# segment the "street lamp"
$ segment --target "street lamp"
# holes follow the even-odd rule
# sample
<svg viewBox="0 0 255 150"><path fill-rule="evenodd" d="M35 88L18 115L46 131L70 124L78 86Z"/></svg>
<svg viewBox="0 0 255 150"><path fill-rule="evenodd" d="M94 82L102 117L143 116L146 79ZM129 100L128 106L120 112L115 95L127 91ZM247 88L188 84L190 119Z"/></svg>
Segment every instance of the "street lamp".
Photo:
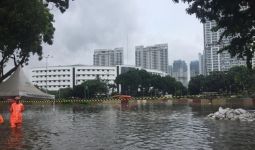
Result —
<svg viewBox="0 0 255 150"><path fill-rule="evenodd" d="M60 77L59 79L60 75L58 75L58 80L59 86L58 84L59 90L58 89L59 100L60 98L60 94L61 90L60 85Z"/></svg>
<svg viewBox="0 0 255 150"><path fill-rule="evenodd" d="M48 80L47 82L48 78L48 58L54 58L52 56L48 55L44 57L46 60L46 93L48 93Z"/></svg>

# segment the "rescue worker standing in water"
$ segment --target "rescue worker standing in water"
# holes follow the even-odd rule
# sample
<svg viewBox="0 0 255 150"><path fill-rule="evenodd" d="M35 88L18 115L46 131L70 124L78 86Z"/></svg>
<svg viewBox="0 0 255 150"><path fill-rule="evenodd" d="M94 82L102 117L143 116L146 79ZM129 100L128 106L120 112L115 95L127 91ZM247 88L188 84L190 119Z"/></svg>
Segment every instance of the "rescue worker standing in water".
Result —
<svg viewBox="0 0 255 150"><path fill-rule="evenodd" d="M4 120L1 114L0 115L0 125L4 123Z"/></svg>
<svg viewBox="0 0 255 150"><path fill-rule="evenodd" d="M14 98L15 102L11 104L10 111L11 115L10 113L10 120L11 128L14 128L22 124L22 113L24 110L24 106L21 102L20 104L20 96L19 98L18 96Z"/></svg>

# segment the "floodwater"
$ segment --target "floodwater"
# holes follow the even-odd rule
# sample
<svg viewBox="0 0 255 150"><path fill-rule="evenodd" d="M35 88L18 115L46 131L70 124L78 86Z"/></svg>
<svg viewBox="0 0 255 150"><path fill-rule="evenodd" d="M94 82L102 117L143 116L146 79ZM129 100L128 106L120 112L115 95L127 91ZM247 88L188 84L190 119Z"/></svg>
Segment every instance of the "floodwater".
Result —
<svg viewBox="0 0 255 150"><path fill-rule="evenodd" d="M16 149L19 150L39 150L37 149L48 150L118 150L122 149L127 150L144 150L157 149L161 150L180 149L225 149L238 150L242 149L247 150L255 148L255 122L218 121L207 119L205 116L216 109L208 107L193 107L186 105L171 105L164 103L160 104L134 104L127 106L113 105L107 104L84 106L86 105L47 105L43 106L35 105L26 105L26 110L24 113L24 122L21 128L15 129L9 129L7 108L1 107L0 112L6 119L5 124L0 126L0 150Z"/></svg>

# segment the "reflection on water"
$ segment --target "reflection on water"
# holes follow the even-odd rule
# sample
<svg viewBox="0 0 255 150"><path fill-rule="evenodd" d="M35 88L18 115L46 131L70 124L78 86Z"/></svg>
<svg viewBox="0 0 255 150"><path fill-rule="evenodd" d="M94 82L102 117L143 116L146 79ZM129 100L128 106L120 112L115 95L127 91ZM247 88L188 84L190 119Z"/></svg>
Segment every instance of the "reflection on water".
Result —
<svg viewBox="0 0 255 150"><path fill-rule="evenodd" d="M153 149L253 149L255 141L255 123L251 123L230 121L215 121L207 119L205 116L215 109L214 108L196 107L172 105L167 103L157 104L151 104L142 102L138 104L114 105L93 105L91 106L77 105L72 106L68 105L56 105L54 109L51 105L43 106L26 106L26 110L24 113L24 122L22 128L13 130L9 128L8 119L3 126L0 126L0 149L31 149L42 149L67 150L74 149L81 150L85 149L92 150L94 149L99 150L140 149L144 150ZM9 114L0 110L7 119Z"/></svg>
<svg viewBox="0 0 255 150"><path fill-rule="evenodd" d="M9 135L6 139L6 141L2 144L6 145L4 147L11 149L20 149L22 148L23 136L23 132L21 128L18 128L14 129L10 129Z"/></svg>

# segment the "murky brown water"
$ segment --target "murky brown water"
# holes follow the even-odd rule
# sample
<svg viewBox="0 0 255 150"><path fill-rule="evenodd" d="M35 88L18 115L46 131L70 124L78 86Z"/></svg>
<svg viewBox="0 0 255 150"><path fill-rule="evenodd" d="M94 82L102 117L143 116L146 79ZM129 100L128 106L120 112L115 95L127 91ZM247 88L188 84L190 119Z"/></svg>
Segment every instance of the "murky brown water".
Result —
<svg viewBox="0 0 255 150"><path fill-rule="evenodd" d="M125 107L121 107L117 105L96 105L92 106L74 105L56 105L54 108L52 105L38 106L33 105L27 106L24 115L24 123L21 129L11 130L7 119L4 125L0 126L0 150L17 149L32 150L30 149L55 150L114 150L125 149L130 150L167 149L239 149L254 149L255 145L255 123L240 122L234 121L215 121L207 119L206 115L213 111L213 108L205 107L177 106L173 106L165 104L148 104L144 105L134 105ZM2 108L1 113L8 119L7 108Z"/></svg>

